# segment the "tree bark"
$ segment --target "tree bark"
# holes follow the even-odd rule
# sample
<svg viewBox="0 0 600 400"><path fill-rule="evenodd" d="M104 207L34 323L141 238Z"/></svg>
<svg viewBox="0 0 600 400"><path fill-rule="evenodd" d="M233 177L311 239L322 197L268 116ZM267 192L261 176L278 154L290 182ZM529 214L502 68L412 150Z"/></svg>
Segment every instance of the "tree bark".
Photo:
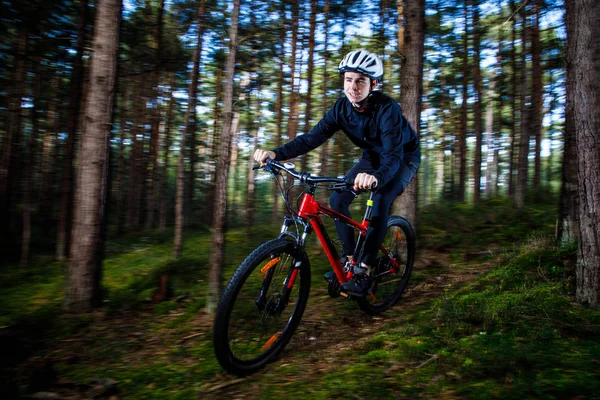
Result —
<svg viewBox="0 0 600 400"><path fill-rule="evenodd" d="M29 34L26 28L23 26L17 35L14 53L14 70L12 90L8 102L8 120L6 126L6 130L2 144L2 154L0 154L0 213L3 217L0 220L5 221L6 226L10 226L9 218L11 206L11 197L13 182L13 176L17 163L18 153L14 152L17 149L21 139L22 117L22 101L25 91L26 63L27 59L28 39Z"/></svg>
<svg viewBox="0 0 600 400"><path fill-rule="evenodd" d="M518 88L517 60L516 43L517 36L516 21L516 9L515 0L510 0L510 7L512 19L511 42L511 56L510 54L512 75L511 84L511 93L507 93L511 100L511 118L510 125L511 129L510 138L509 162L508 171L508 193L511 198L514 197L515 188L514 165L515 155L517 143L517 125L516 121Z"/></svg>
<svg viewBox="0 0 600 400"><path fill-rule="evenodd" d="M167 197L168 181L169 159L169 150L172 142L171 133L171 129L174 111L174 106L176 101L174 97L176 81L176 76L175 72L170 72L171 77L170 80L170 97L165 126L163 149L163 160L161 168L161 176L160 180L161 184L159 206L159 229L165 229L167 225L167 203L168 205Z"/></svg>
<svg viewBox="0 0 600 400"><path fill-rule="evenodd" d="M213 110L213 120L212 139L210 142L210 159L213 160L217 159L218 148L220 141L219 134L219 130L221 128L221 120L222 112L220 103L222 102L222 91L223 89L221 84L217 84L215 90L215 94ZM211 167L210 172L211 176L206 196L206 203L204 212L206 225L212 226L214 218L215 202L214 204L215 192L215 179L214 168ZM218 57L217 61L215 82L222 82L223 76L223 63L221 59L223 57Z"/></svg>
<svg viewBox="0 0 600 400"><path fill-rule="evenodd" d="M600 45L597 40L600 35L600 4L594 0L570 0L566 4L567 54L567 102L573 105L572 109L573 125L576 131L576 138L578 157L579 204L580 228L578 258L576 273L576 296L579 302L586 304L595 309L600 309L600 231L598 227L600 220L600 137L598 133L600 129L600 63Z"/></svg>
<svg viewBox="0 0 600 400"><path fill-rule="evenodd" d="M40 108L40 97L42 96L41 83L42 57L39 54L36 60L35 78L33 79L32 91L35 97L31 111L31 131L22 149L23 168L21 181L22 189L22 225L20 267L23 268L28 266L30 258L32 226L32 215L34 212L34 201L33 194L36 178L36 165L34 161L37 155L37 139L40 134L38 112Z"/></svg>
<svg viewBox="0 0 600 400"><path fill-rule="evenodd" d="M215 195L215 203L219 205L215 213L213 228L212 250L210 260L209 283L206 307L206 312L210 314L215 312L220 297L221 285L221 278L224 255L225 240L224 231L224 224L226 217L227 191L227 175L232 134L233 112L233 92L237 43L237 36L240 5L240 0L235 0L230 24L229 49L225 70L225 77L223 111L223 131L216 164Z"/></svg>
<svg viewBox="0 0 600 400"><path fill-rule="evenodd" d="M561 192L560 193L556 237L558 243L564 244L579 238L579 202L578 179L578 155L575 126L573 96L568 91L567 93L565 112L565 125L563 151Z"/></svg>
<svg viewBox="0 0 600 400"><path fill-rule="evenodd" d="M468 45L469 36L467 0L465 0L464 7L464 13L465 29L463 42L462 79L462 102L460 115L457 162L458 166L458 186L457 201L464 202L466 193L467 167L467 140L468 118L468 106L467 102L468 94L469 74Z"/></svg>
<svg viewBox="0 0 600 400"><path fill-rule="evenodd" d="M314 68L315 31L316 29L316 14L317 0L311 0L310 23L308 39L308 53L307 74L306 78L307 90L305 104L304 122L303 133L306 134L310 131L311 127L312 107L312 95ZM308 166L307 159L308 161L308 155L303 155L301 171L306 171Z"/></svg>
<svg viewBox="0 0 600 400"><path fill-rule="evenodd" d="M73 161L76 143L76 138L78 127L80 120L81 102L83 90L83 79L84 75L83 56L85 50L86 36L86 30L88 19L88 0L80 0L78 33L76 49L77 53L74 62L70 85L70 97L68 127L68 137L62 163L63 167L61 190L60 214L57 229L56 259L62 260L66 258L70 243L70 239L73 196L73 178L74 168Z"/></svg>
<svg viewBox="0 0 600 400"><path fill-rule="evenodd" d="M526 6L523 6L522 13L522 20L521 41L522 45L521 52L520 94L520 131L518 152L517 175L517 179L514 196L514 201L516 209L522 209L525 204L525 198L528 190L529 168L529 152L530 128L529 124L530 110L528 106L529 90L527 75L527 52L528 34Z"/></svg>
<svg viewBox="0 0 600 400"><path fill-rule="evenodd" d="M282 1L280 13L281 23L279 49L279 60L277 82L277 93L275 115L276 130L275 141L275 147L279 147L281 144L283 118L284 90L283 92L284 78L285 54L286 24L286 20L285 3ZM272 209L271 218L273 222L278 221L280 218L279 210L280 198L277 185L272 185L273 211Z"/></svg>
<svg viewBox="0 0 600 400"><path fill-rule="evenodd" d="M529 116L530 132L531 136L535 139L535 156L534 167L533 188L538 189L541 184L541 158L542 128L543 90L541 56L540 25L540 16L541 0L535 0L532 6L533 8L532 12L531 39L532 68L531 111Z"/></svg>
<svg viewBox="0 0 600 400"><path fill-rule="evenodd" d="M324 37L323 41L324 45L323 60L323 74L322 79L323 85L321 103L321 110L322 114L326 113L329 107L328 96L328 53L327 49L329 44L329 11L330 9L329 0L325 0L323 10L324 16L323 20L324 26ZM330 146L330 141L326 141L321 147L320 161L321 167L320 174L326 177L329 173L329 160L330 156L328 150ZM325 194L323 199L325 201Z"/></svg>
<svg viewBox="0 0 600 400"><path fill-rule="evenodd" d="M495 106L497 126L494 136L493 161L493 169L494 173L493 180L493 185L491 193L496 196L500 195L499 191L501 171L500 164L500 146L502 138L502 133L504 129L504 96L506 92L505 68L503 62L504 58L503 53L503 43L504 39L502 30L500 30L498 39L499 47L497 55L497 65L499 66L499 70L496 79L497 106Z"/></svg>
<svg viewBox="0 0 600 400"><path fill-rule="evenodd" d="M101 293L100 289L105 205L106 200L109 142L119 42L119 28L121 17L121 0L100 0L97 4L94 40L92 45L93 55L90 64L90 88L85 106L81 147L78 156L74 209L73 238L71 245L71 261L69 265L66 284L65 303L68 311L79 313L89 311L92 306L100 305Z"/></svg>
<svg viewBox="0 0 600 400"><path fill-rule="evenodd" d="M131 150L130 163L130 172L128 204L127 226L127 230L130 231L138 229L142 220L142 207L146 170L145 165L146 165L144 152L146 132L146 117L145 113L147 100L146 95L146 84L141 74L135 78L135 92L133 102L133 106L135 109Z"/></svg>
<svg viewBox="0 0 600 400"><path fill-rule="evenodd" d="M196 120L196 110L198 87L199 66L202 47L202 38L204 30L204 20L206 0L201 0L198 10L198 17L197 42L193 57L193 66L190 75L190 82L188 90L188 106L186 112L180 147L180 151L178 160L176 198L175 213L175 233L173 253L173 257L177 258L181 255L183 243L183 228L185 220L184 212L185 162L185 157L187 141L188 137L192 138L195 134ZM188 190L194 190L190 186Z"/></svg>
<svg viewBox="0 0 600 400"><path fill-rule="evenodd" d="M483 100L483 96L480 60L480 42L481 38L479 22L479 0L473 0L473 24L472 28L473 32L473 44L474 48L473 73L474 88L477 98L474 105L474 131L476 139L474 160L473 173L474 182L473 195L473 202L478 203L481 198L481 179L483 132L482 116Z"/></svg>
<svg viewBox="0 0 600 400"><path fill-rule="evenodd" d="M425 0L406 0L405 5L406 27L404 40L405 46L405 56L401 71L401 103L404 116L419 136L420 132L420 123L422 90L425 20ZM417 176L415 176L402 195L395 200L392 206L392 212L405 217L416 227L416 221L418 194Z"/></svg>
<svg viewBox="0 0 600 400"><path fill-rule="evenodd" d="M256 200L255 171L254 168L253 153L250 151L248 159L248 174L246 204L245 216L246 238L251 240L254 223L254 219ZM261 86L260 82L255 90L256 95L254 96L250 93L249 103L251 116L249 126L249 130L251 142L252 142L251 149L256 149L258 146L258 139L259 127L255 122L260 122L260 100ZM252 62L252 70L254 70L256 63L254 59Z"/></svg>
<svg viewBox="0 0 600 400"><path fill-rule="evenodd" d="M158 201L160 184L159 161L159 152L161 113L159 105L161 72L162 67L163 27L163 21L165 0L160 0L160 2L157 19L157 29L155 42L155 70L153 73L153 96L152 100L153 106L152 112L153 116L149 153L149 164L150 168L147 181L146 210L145 229L156 227L156 219L158 212Z"/></svg>
<svg viewBox="0 0 600 400"><path fill-rule="evenodd" d="M291 83L290 84L290 112L288 118L287 132L289 141L293 140L297 135L299 120L299 82L297 70L297 60L298 54L297 54L299 30L299 6L298 2L292 2L292 16L290 29L292 34L291 43L290 66ZM293 181L293 179L289 174L285 179L289 182ZM307 158L307 155L302 156Z"/></svg>
<svg viewBox="0 0 600 400"><path fill-rule="evenodd" d="M55 101L49 101L47 111L46 128L43 134L43 140L41 153L40 178L38 195L39 201L39 212L42 225L47 226L54 216L55 192L54 185L57 168L57 137L60 130L60 122ZM58 73L55 73L52 79L50 94L54 96L57 92L59 85L59 78Z"/></svg>
<svg viewBox="0 0 600 400"><path fill-rule="evenodd" d="M129 86L123 85L121 97L121 103L123 106L120 111L120 135L119 146L116 163L116 171L115 178L112 182L116 204L116 218L117 228L116 230L118 234L123 234L125 230L125 224L128 187L126 177L126 158L125 153L126 147L125 142L129 118L129 114L127 105L129 100Z"/></svg>

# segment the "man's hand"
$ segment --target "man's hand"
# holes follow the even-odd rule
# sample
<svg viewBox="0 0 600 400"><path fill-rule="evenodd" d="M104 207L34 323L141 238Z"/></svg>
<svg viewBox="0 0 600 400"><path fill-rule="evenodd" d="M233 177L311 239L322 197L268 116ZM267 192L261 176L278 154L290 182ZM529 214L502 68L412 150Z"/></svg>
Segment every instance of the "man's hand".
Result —
<svg viewBox="0 0 600 400"><path fill-rule="evenodd" d="M276 155L273 151L258 149L256 149L253 155L254 160L259 163L262 166L266 165L266 162L265 162L267 158L275 159Z"/></svg>
<svg viewBox="0 0 600 400"><path fill-rule="evenodd" d="M378 185L378 180L372 175L365 173L359 173L356 177L354 183L353 190L369 190Z"/></svg>

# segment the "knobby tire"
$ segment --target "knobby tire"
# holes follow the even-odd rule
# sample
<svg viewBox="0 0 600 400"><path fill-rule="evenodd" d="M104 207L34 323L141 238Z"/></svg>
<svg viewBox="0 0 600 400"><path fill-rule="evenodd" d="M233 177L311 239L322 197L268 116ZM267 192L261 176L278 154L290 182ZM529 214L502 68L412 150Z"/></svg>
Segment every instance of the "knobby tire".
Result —
<svg viewBox="0 0 600 400"><path fill-rule="evenodd" d="M266 242L251 253L236 270L225 290L216 313L213 330L213 340L216 358L228 372L242 376L250 374L262 368L268 363L276 359L292 337L302 317L309 294L311 274L309 261L305 251L288 238L280 238ZM282 301L279 293L285 292L283 280L291 275L294 268L299 268L294 286L289 297L289 302ZM280 304L288 304L282 311L278 313ZM265 297L258 295L268 286Z"/></svg>
<svg viewBox="0 0 600 400"><path fill-rule="evenodd" d="M373 293L357 299L358 305L362 311L370 315L376 315L384 312L397 303L406 289L412 272L416 250L416 236L413 228L407 220L398 216L391 216L388 220L386 235L383 244L390 253L390 255L398 260L399 264L399 269L396 273L381 277L375 280L373 287ZM389 269L389 262L387 258L380 249L378 256L376 265L372 267L372 275L376 276L379 273Z"/></svg>

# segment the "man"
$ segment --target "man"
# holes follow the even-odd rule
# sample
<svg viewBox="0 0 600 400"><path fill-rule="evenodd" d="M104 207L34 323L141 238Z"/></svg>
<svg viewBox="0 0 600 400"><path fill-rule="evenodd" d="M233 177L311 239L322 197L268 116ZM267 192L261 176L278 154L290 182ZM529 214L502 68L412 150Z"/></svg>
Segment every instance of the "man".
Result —
<svg viewBox="0 0 600 400"><path fill-rule="evenodd" d="M390 207L394 199L402 193L417 171L420 161L419 140L414 130L402 115L399 104L376 89L383 76L383 64L375 54L363 49L349 52L339 64L338 72L343 75L345 97L340 98L308 134L299 136L290 142L273 150L256 149L253 158L262 165L268 157L277 160L290 159L306 153L318 147L341 129L353 143L363 150L362 157L345 176L354 182L354 191L334 192L330 199L331 208L349 217L349 206L356 196L356 191L364 191L376 186L372 219L367 233L363 255L360 265L355 271L353 279L341 286L345 291L355 296L365 296L371 284L370 266L374 265L378 250L385 236ZM343 245L344 255L351 260L355 245L352 228L335 220L336 229Z"/></svg>

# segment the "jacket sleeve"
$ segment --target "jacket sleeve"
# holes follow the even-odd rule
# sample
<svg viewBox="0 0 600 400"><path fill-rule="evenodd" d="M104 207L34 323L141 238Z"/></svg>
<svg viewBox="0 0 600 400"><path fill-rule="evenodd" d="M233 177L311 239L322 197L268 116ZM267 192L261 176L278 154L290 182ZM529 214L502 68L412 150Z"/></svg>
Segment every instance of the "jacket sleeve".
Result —
<svg viewBox="0 0 600 400"><path fill-rule="evenodd" d="M318 147L330 138L336 132L340 129L336 116L339 100L312 129L309 133L297 136L295 139L273 150L276 155L276 160L284 160L291 159L308 152Z"/></svg>

